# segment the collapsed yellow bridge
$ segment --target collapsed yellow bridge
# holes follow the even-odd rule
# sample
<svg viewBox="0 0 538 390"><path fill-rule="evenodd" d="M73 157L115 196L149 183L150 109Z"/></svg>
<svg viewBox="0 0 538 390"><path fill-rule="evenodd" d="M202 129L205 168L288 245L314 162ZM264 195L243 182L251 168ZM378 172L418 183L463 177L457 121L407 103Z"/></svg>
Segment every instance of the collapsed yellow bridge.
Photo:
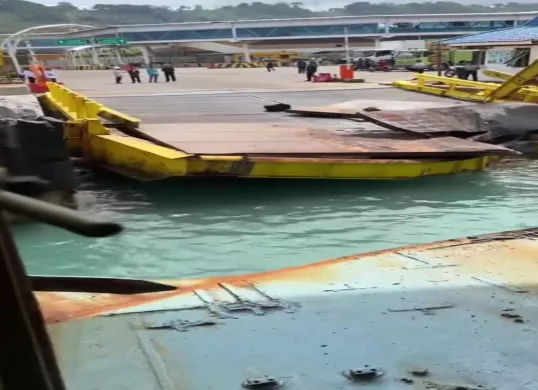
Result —
<svg viewBox="0 0 538 390"><path fill-rule="evenodd" d="M493 103L511 101L515 101L529 103L538 103L538 82L536 79L538 76L538 60L515 74L489 70L482 72L490 77L499 79L504 81L502 84L494 83L472 81L455 78L442 77L424 74L417 74L416 80L408 81L398 81L393 83L393 86L401 89L457 99L479 103Z"/></svg>
<svg viewBox="0 0 538 390"><path fill-rule="evenodd" d="M428 139L401 140L391 134L379 139L358 136L346 137L310 125L264 124L258 123L214 124L192 124L142 125L139 119L115 110L56 83L48 83L49 92L40 98L42 103L67 121L66 136L70 149L87 161L123 175L143 180L155 180L177 177L195 176L261 178L357 179L374 180L406 179L484 169L508 152L504 148L451 137ZM429 88L422 77L417 84L422 88ZM490 91L490 83L483 88ZM404 88L406 84L399 83L399 87Z"/></svg>

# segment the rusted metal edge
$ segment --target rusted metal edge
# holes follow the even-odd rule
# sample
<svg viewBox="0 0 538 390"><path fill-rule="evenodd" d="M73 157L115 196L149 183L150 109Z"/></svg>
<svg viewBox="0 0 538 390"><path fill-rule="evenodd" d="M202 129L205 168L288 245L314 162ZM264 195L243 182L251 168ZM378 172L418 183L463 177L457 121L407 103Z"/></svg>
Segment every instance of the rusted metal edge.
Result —
<svg viewBox="0 0 538 390"><path fill-rule="evenodd" d="M328 158L329 159L362 159L371 160L384 159L413 160L422 159L431 161L431 159L443 160L452 159L462 159L486 156L510 156L519 155L518 152L508 149L490 149L492 150L472 151L452 151L448 152L432 151L422 151L408 152L396 151L378 152L374 153L370 152L362 152L350 153L349 151L338 153L225 153L221 154L217 153L210 153L214 155L240 156L256 158L295 158L318 159Z"/></svg>
<svg viewBox="0 0 538 390"><path fill-rule="evenodd" d="M421 159L371 159L367 158L361 159L354 156L340 156L332 158L322 157L284 157L262 156L251 156L249 155L244 157L244 159L251 162L268 163L332 163L336 164L341 163L345 164L350 163L356 164L360 163L369 164L394 164L398 163L415 164L438 162L444 162L448 160L444 159L429 159L425 160ZM462 160L463 162L467 158L460 158L452 160L453 161Z"/></svg>
<svg viewBox="0 0 538 390"><path fill-rule="evenodd" d="M301 117L306 117L329 118L360 118L359 113L353 112L345 112L331 111L329 110L325 111L313 109L290 109L285 112Z"/></svg>
<svg viewBox="0 0 538 390"><path fill-rule="evenodd" d="M111 312L171 298L189 295L201 290L213 290L220 289L223 284L239 287L252 288L252 281L258 283L282 281L299 281L304 279L304 275L314 271L326 272L331 266L359 261L374 256L399 252L415 252L433 250L478 243L484 243L496 241L507 241L521 239L538 239L538 228L530 228L454 239L419 245L414 245L371 252L338 258L310 264L254 274L217 277L195 280L166 280L160 282L179 288L174 291L133 295L119 295L109 294L93 295L83 299L75 299L68 294L46 293L37 293L46 322L50 324L98 316Z"/></svg>

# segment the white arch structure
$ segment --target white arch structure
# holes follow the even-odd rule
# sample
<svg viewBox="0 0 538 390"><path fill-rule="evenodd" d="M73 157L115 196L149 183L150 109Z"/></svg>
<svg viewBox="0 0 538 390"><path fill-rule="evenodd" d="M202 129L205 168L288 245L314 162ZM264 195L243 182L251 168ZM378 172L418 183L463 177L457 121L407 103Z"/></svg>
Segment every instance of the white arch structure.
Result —
<svg viewBox="0 0 538 390"><path fill-rule="evenodd" d="M96 49L103 48L113 48L114 53L117 61L120 65L124 63L120 53L117 48L113 45L85 45L83 46L75 47L67 49L66 54L67 52L66 59L71 65L75 67L85 65L85 60L83 59L83 55L86 51L91 50L94 64L100 64L100 60L99 56L95 56Z"/></svg>
<svg viewBox="0 0 538 390"><path fill-rule="evenodd" d="M95 26L78 24L56 24L52 25L35 26L17 32L10 35L2 41L0 48L6 50L11 58L18 73L21 73L21 68L16 56L18 46L24 38L33 33L40 32L51 29L75 29L75 31L79 29L88 29L95 28ZM27 47L31 56L35 61L35 56L29 45ZM46 36L42 37L46 39Z"/></svg>

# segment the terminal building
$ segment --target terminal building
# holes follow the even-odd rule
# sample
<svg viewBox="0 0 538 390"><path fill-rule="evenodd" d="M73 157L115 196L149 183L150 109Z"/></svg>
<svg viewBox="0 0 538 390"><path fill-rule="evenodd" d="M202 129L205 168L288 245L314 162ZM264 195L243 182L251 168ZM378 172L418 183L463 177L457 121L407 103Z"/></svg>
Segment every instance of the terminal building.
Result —
<svg viewBox="0 0 538 390"><path fill-rule="evenodd" d="M505 13L414 15L389 15L326 17L295 19L258 20L180 23L145 25L123 25L93 28L87 27L83 30L60 33L56 32L43 34L35 32L19 36L15 39L4 39L3 48L6 53L23 53L31 50L38 54L61 54L70 49L72 54L85 47L94 49L100 45L111 49L137 47L144 62L148 62L157 56L156 52L174 52L186 56L196 54L210 56L215 54L231 56L241 53L243 61L250 62L252 53L282 50L311 52L322 51L344 51L344 38L348 40L350 47L358 49L377 48L389 48L389 46L406 45L412 48L420 48L428 40L436 40L469 34L518 27L538 16L537 12Z"/></svg>
<svg viewBox="0 0 538 390"><path fill-rule="evenodd" d="M443 43L455 48L476 50L484 53L482 57L484 65L491 69L514 68L522 68L526 67L538 59L538 17L524 24L516 27L496 30L444 40Z"/></svg>

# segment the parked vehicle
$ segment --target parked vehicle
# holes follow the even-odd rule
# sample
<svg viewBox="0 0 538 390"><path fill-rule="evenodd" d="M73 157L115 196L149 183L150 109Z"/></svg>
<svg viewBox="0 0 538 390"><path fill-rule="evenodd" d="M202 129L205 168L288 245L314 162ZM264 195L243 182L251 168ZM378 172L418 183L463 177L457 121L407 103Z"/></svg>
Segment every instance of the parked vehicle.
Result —
<svg viewBox="0 0 538 390"><path fill-rule="evenodd" d="M390 72L394 69L393 62L392 60L388 59L380 59L382 60L375 61L371 61L368 66L368 70L371 72L378 71Z"/></svg>

